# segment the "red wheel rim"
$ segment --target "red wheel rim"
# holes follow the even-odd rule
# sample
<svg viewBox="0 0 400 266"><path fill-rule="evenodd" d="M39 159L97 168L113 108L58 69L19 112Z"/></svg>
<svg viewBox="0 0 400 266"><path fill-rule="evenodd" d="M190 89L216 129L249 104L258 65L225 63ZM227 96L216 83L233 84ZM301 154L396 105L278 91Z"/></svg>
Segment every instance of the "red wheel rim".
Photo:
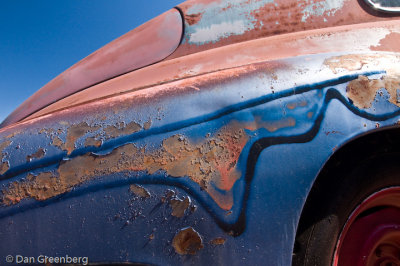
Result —
<svg viewBox="0 0 400 266"><path fill-rule="evenodd" d="M335 266L370 266L374 265L389 266L400 266L400 187L390 187L374 193L362 202L352 213L346 223L339 237L336 247L333 264Z"/></svg>

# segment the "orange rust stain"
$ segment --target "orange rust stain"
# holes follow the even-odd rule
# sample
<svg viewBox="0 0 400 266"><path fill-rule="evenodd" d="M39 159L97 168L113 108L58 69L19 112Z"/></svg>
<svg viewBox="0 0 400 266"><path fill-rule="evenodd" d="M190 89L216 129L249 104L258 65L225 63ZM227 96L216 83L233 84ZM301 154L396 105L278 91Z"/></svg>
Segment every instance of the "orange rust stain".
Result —
<svg viewBox="0 0 400 266"><path fill-rule="evenodd" d="M45 154L45 149L41 148L39 149L33 154L27 156L26 158L27 162L29 162L33 160L34 158L38 159L42 158Z"/></svg>
<svg viewBox="0 0 400 266"><path fill-rule="evenodd" d="M141 198L150 198L151 195L149 191L143 187L139 185L133 184L131 185L130 186L129 191L135 195Z"/></svg>
<svg viewBox="0 0 400 266"><path fill-rule="evenodd" d="M5 137L7 139L13 138L15 136L20 134L22 132L18 131L14 131L14 132L10 134Z"/></svg>
<svg viewBox="0 0 400 266"><path fill-rule="evenodd" d="M52 145L56 146L63 150L66 150L68 155L72 153L75 148L75 144L77 140L89 132L93 132L99 129L102 126L98 125L91 126L84 122L78 123L80 124L73 125L68 128L67 135L65 144L58 136L52 135ZM120 122L120 123L106 127L104 130L107 139L111 138L115 138L120 136L127 135L134 133L138 131L142 128L137 122L133 122L126 124L124 122ZM94 137L89 137L85 139L85 147L91 146L100 147L103 141L97 139L98 136ZM143 129L149 129L151 126L151 120L148 121L143 124ZM54 131L50 131L43 129L39 133L51 133Z"/></svg>
<svg viewBox="0 0 400 266"><path fill-rule="evenodd" d="M84 135L89 132L92 132L100 128L100 126L90 126L85 122L81 122L81 123L74 125L70 126L68 130L66 139L65 148L67 152L68 155L72 153L72 152L75 148L75 143L78 139Z"/></svg>
<svg viewBox="0 0 400 266"><path fill-rule="evenodd" d="M128 124L124 124L126 123L122 122L116 125L106 127L104 130L108 138L115 138L120 136L127 135L140 131L142 127L137 123L135 122L131 122Z"/></svg>
<svg viewBox="0 0 400 266"><path fill-rule="evenodd" d="M288 118L282 118L281 120L273 121L261 121L260 118L256 118L257 127L260 128L265 128L270 132L274 132L280 129L284 128L293 127L296 125L296 121L295 119L291 117L286 117Z"/></svg>
<svg viewBox="0 0 400 266"><path fill-rule="evenodd" d="M216 168L220 174L219 177L213 180L219 189L227 191L231 190L234 184L240 176L236 171L235 168L241 152L243 148L247 143L248 139L243 129L241 129L239 123L232 123L230 127L234 130L231 132L219 133L219 142L214 143L222 150L216 150L214 154L217 154L216 158L207 158L207 160L215 160Z"/></svg>
<svg viewBox="0 0 400 266"><path fill-rule="evenodd" d="M10 167L9 162L7 161L5 162L1 162L0 167L0 175L4 174Z"/></svg>
<svg viewBox="0 0 400 266"><path fill-rule="evenodd" d="M204 12L201 13L193 14L188 15L190 14L185 14L185 19L186 23L187 23L191 26L198 23L201 19Z"/></svg>
<svg viewBox="0 0 400 266"><path fill-rule="evenodd" d="M379 45L375 46L371 46L370 49L376 51L383 51L396 52L400 52L400 33L393 32L389 34L384 38L385 39L380 40Z"/></svg>
<svg viewBox="0 0 400 266"><path fill-rule="evenodd" d="M195 255L197 251L201 250L204 247L202 238L201 238L200 234L191 227L181 229L173 238L172 245L177 253L181 255L192 254L190 255Z"/></svg>
<svg viewBox="0 0 400 266"><path fill-rule="evenodd" d="M210 244L215 245L221 245L225 244L226 240L226 239L222 237L218 237L210 241Z"/></svg>
<svg viewBox="0 0 400 266"><path fill-rule="evenodd" d="M68 188L63 184L61 180L55 176L50 172L43 172L36 176L29 174L24 182L15 182L10 185L8 193L3 193L3 197L2 200L4 204L9 205L17 203L21 200L25 198L33 198L37 200L44 200L54 196L68 191Z"/></svg>
<svg viewBox="0 0 400 266"><path fill-rule="evenodd" d="M96 147L100 147L102 145L102 141L97 139L95 138L97 137L89 137L85 139L85 144L84 142L85 147L93 146Z"/></svg>
<svg viewBox="0 0 400 266"><path fill-rule="evenodd" d="M10 165L8 161L4 162L2 160L4 159L5 155L4 149L8 147L12 142L13 141L8 140L1 143L0 144L0 151L2 155L1 157L0 164L0 175L4 174L10 167Z"/></svg>
<svg viewBox="0 0 400 266"><path fill-rule="evenodd" d="M336 74L343 70L351 71L360 70L366 65L369 65L375 67L379 66L386 70L387 73L391 75L399 75L398 63L400 59L400 56L396 55L386 54L348 54L350 55L336 56L325 59L324 64L330 68L332 72Z"/></svg>
<svg viewBox="0 0 400 266"><path fill-rule="evenodd" d="M234 197L232 190L227 191L223 194L216 190L212 184L208 184L205 189L209 194L212 199L217 203L220 208L227 211L232 209Z"/></svg>
<svg viewBox="0 0 400 266"><path fill-rule="evenodd" d="M172 209L172 211L171 215L176 217L181 218L184 216L185 212L189 207L191 203L191 201L190 197L183 197L183 199L177 198L179 197L175 197L170 199L169 203Z"/></svg>
<svg viewBox="0 0 400 266"><path fill-rule="evenodd" d="M146 130L150 129L151 125L152 125L152 121L150 119L143 124L143 129Z"/></svg>
<svg viewBox="0 0 400 266"><path fill-rule="evenodd" d="M5 141L1 143L0 144L0 149L1 153L5 154L4 153L4 152L3 150L9 146L12 142L13 141L8 140L6 141Z"/></svg>
<svg viewBox="0 0 400 266"><path fill-rule="evenodd" d="M385 76L379 79L370 79L366 76L360 75L358 78L348 83L346 90L348 98L352 100L355 106L361 109L370 108L372 103L375 98L377 91L382 88L385 88L390 95L389 101L394 104L400 107L400 105L397 101L397 89L400 89L400 77L391 77Z"/></svg>
<svg viewBox="0 0 400 266"><path fill-rule="evenodd" d="M53 136L52 139L52 145L57 147L61 149L61 150L65 150L66 149L65 147L65 143L57 136Z"/></svg>
<svg viewBox="0 0 400 266"><path fill-rule="evenodd" d="M337 74L341 69L344 69L350 71L361 70L364 65L369 63L372 60L378 59L378 55L360 55L354 54L356 55L351 55L337 56L329 58L324 61L324 65L326 65L331 69L333 73Z"/></svg>
<svg viewBox="0 0 400 266"><path fill-rule="evenodd" d="M159 149L152 151L148 151L144 148L139 148L132 144L126 144L115 149L108 155L97 155L90 153L70 159L61 163L55 175L52 189L45 191L36 185L49 180L49 173L44 173L32 177L25 181L11 183L9 188L2 190L4 204L14 204L24 198L46 199L69 191L75 186L99 176L128 171L145 171L151 175L159 170L164 171L171 177L188 177L205 189L221 208L227 210L231 209L233 202L233 193L221 193L214 189L214 185L221 190L229 190L241 175L236 166L241 151L249 138L236 121L223 128L213 136L195 144L182 135L175 135L165 139ZM84 129L77 134L84 134Z"/></svg>
<svg viewBox="0 0 400 266"><path fill-rule="evenodd" d="M308 102L303 100L299 102L288 103L286 106L288 109L293 110L298 107L303 107L307 106L308 103L306 103Z"/></svg>

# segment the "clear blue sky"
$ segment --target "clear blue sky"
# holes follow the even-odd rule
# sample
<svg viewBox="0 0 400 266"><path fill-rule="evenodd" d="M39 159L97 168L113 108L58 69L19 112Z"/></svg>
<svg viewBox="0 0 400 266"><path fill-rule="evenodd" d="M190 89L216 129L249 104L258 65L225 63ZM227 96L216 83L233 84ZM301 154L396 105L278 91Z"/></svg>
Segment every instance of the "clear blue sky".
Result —
<svg viewBox="0 0 400 266"><path fill-rule="evenodd" d="M75 63L109 42L158 15L172 8L185 0L33 0L0 0L0 89L1 93L0 100L0 122L20 104L36 91L59 74Z"/></svg>

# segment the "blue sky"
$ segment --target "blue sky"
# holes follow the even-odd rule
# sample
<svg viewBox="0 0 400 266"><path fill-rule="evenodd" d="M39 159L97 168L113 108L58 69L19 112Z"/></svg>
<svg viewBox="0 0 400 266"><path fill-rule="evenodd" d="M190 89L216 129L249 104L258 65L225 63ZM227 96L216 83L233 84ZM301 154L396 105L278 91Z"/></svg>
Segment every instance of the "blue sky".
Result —
<svg viewBox="0 0 400 266"><path fill-rule="evenodd" d="M0 122L20 104L36 91L52 79L75 63L116 38L184 1L181 0L48 0L0 0L0 89L1 93L0 102Z"/></svg>

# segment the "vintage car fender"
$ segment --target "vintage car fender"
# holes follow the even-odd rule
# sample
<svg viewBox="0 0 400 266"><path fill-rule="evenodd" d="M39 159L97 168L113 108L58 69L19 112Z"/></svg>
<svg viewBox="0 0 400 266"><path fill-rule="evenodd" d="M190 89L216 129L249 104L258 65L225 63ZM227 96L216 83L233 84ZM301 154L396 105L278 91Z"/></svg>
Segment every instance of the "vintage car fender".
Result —
<svg viewBox="0 0 400 266"><path fill-rule="evenodd" d="M0 133L1 169L0 256L22 256L38 263L38 256L84 258L93 263L127 262L154 265L174 265L178 264L287 265L297 263L346 265L349 254L345 253L346 234L355 230L353 224L368 211L390 207L389 217L398 218L400 178L395 177L374 186L363 185L361 174L350 182L359 168L390 168L387 164L397 158L399 150L400 88L400 19L394 14L384 15L361 1L214 1L199 0L182 3L176 10L185 22L180 44L161 61L132 71L102 75L94 84L71 87L70 92L42 102L31 98L28 102L35 107L29 112L16 112L4 123ZM356 199L340 217L332 240L319 245L329 248L327 258L315 251L315 257L305 255L303 250L318 250L312 245L304 247L302 237L309 236L319 239L316 234L307 233L310 216L326 221L324 209L336 209L330 201L345 190L344 183L357 190L367 186L365 194L352 194ZM384 232L374 228L365 235L379 234L378 240L368 240L376 247L361 249L360 258L377 252L376 246L389 244L399 251L397 221L381 221L381 226L394 225ZM392 262L391 249L383 249L384 258ZM389 153L392 159L379 164ZM368 258L368 264L382 258ZM317 221L311 227L320 231Z"/></svg>

